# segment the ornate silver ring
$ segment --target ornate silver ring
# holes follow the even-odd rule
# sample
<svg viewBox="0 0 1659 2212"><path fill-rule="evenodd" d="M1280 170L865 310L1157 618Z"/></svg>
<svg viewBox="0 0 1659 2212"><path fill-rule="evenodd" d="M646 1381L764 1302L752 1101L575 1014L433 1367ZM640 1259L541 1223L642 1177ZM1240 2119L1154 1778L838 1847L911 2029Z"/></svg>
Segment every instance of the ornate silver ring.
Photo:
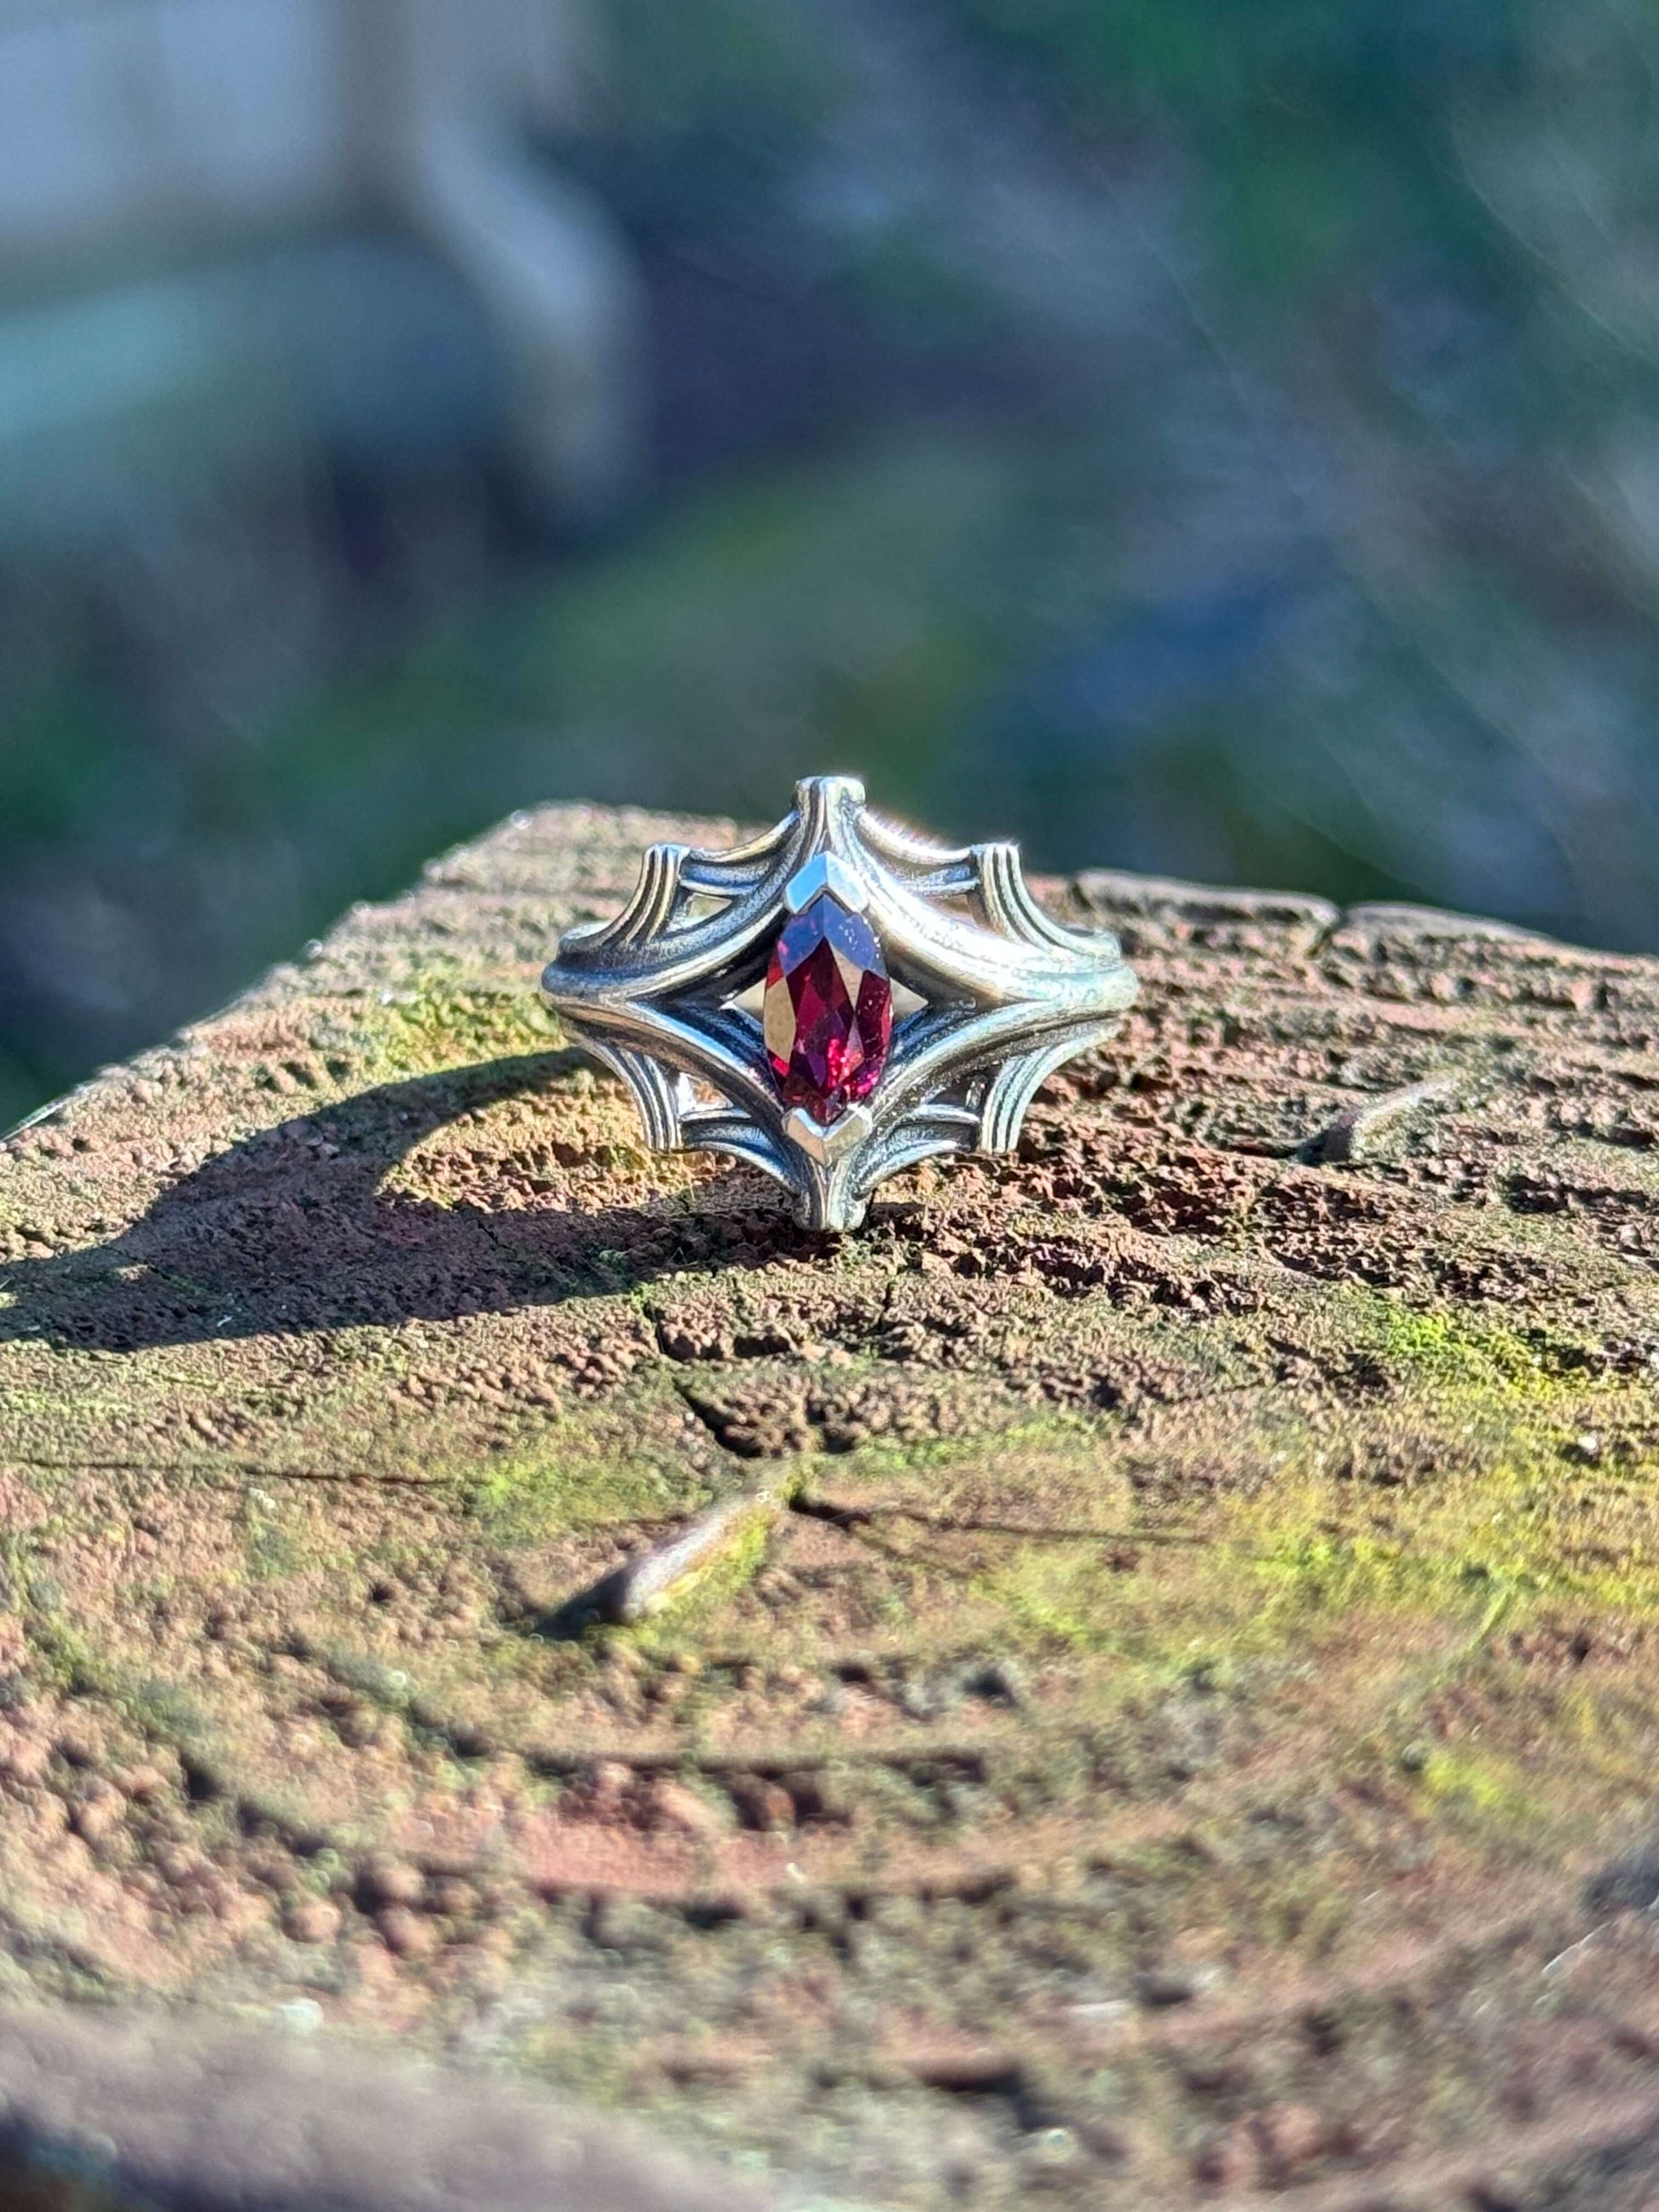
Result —
<svg viewBox="0 0 1659 2212"><path fill-rule="evenodd" d="M751 1162L785 1185L803 1226L825 1231L856 1228L878 1184L925 1158L957 1152L1012 1151L1033 1093L1060 1065L1112 1036L1139 986L1114 937L1059 926L1032 899L1012 842L938 848L869 811L861 784L848 777L814 777L798 785L794 811L763 837L723 854L665 842L648 848L632 900L615 919L568 928L541 981L544 1002L635 1094L648 1141L657 1149L713 1149Z"/></svg>

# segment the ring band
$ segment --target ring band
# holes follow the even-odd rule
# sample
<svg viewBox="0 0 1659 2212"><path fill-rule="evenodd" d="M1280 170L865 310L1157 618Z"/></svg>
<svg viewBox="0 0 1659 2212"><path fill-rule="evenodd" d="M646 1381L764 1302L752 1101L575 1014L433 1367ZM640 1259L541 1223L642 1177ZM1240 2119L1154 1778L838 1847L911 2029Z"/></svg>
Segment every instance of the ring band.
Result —
<svg viewBox="0 0 1659 2212"><path fill-rule="evenodd" d="M798 785L794 811L765 836L725 854L664 843L647 848L633 898L615 919L568 928L541 981L543 1002L631 1089L653 1148L716 1150L752 1163L786 1186L802 1225L823 1231L856 1228L878 1184L923 1159L956 1152L1012 1151L1032 1095L1058 1066L1112 1036L1139 988L1114 937L1059 926L1034 902L1012 842L939 848L872 813L857 780L817 776Z"/></svg>

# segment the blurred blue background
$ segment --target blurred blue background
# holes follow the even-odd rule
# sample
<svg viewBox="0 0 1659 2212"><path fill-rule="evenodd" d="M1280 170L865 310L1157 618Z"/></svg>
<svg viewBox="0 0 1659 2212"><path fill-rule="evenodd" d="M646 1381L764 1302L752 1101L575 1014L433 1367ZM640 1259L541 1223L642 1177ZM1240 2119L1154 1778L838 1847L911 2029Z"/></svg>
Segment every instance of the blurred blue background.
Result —
<svg viewBox="0 0 1659 2212"><path fill-rule="evenodd" d="M799 771L861 769L878 799L944 831L1019 834L1039 866L1093 862L1469 906L1612 945L1659 945L1659 15L1639 0L32 0L0 17L0 1121L222 998L356 898L394 890L430 852L534 799L585 795L775 817Z"/></svg>

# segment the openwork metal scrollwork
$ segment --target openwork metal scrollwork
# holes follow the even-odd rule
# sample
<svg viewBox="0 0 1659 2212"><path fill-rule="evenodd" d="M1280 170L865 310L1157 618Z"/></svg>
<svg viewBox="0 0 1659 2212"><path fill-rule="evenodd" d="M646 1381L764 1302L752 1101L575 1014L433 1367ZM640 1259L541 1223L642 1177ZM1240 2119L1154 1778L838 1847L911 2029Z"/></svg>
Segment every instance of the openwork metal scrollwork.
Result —
<svg viewBox="0 0 1659 2212"><path fill-rule="evenodd" d="M872 813L854 779L822 776L799 784L793 812L761 839L724 854L663 843L647 849L634 896L614 920L567 929L541 982L545 1005L630 1087L653 1147L714 1149L754 1163L787 1188L804 1225L834 1231L857 1227L875 1186L904 1169L939 1154L1012 1150L1032 1095L1057 1066L1113 1035L1139 986L1114 937L1060 926L1033 901L1012 842L939 848Z"/></svg>

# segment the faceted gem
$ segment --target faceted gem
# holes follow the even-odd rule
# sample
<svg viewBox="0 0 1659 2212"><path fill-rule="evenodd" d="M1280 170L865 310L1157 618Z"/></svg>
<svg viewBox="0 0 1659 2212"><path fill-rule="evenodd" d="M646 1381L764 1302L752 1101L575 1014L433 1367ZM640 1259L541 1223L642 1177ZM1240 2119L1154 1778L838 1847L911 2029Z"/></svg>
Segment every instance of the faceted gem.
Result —
<svg viewBox="0 0 1659 2212"><path fill-rule="evenodd" d="M891 1033L892 990L878 941L868 923L825 891L787 922L774 949L764 990L762 1030L769 1064L782 1097L827 1127L873 1090L888 1057Z"/></svg>

